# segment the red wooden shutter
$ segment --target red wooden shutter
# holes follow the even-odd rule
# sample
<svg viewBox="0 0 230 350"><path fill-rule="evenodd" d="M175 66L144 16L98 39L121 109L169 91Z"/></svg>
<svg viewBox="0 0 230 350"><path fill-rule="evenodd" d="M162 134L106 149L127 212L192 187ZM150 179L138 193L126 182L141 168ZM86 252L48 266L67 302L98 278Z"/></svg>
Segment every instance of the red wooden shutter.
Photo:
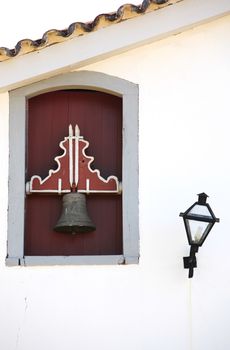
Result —
<svg viewBox="0 0 230 350"><path fill-rule="evenodd" d="M122 178L122 101L119 97L101 92L84 90L66 90L46 93L29 99L28 104L27 129L27 158L26 181L30 180L31 176L38 175L43 178L47 176L49 169L55 169L57 165L53 158L63 153L58 144L68 135L68 126L78 124L80 129L80 133L89 143L89 147L86 151L87 155L96 157L91 167L99 169L102 176L106 178L111 175L116 175L121 182ZM87 195L87 205L89 214L97 228L95 232L83 233L74 235L63 233L56 233L53 229L60 215L62 207L62 196L33 194L26 197L25 235L25 255L105 255L122 254L122 200L121 195Z"/></svg>

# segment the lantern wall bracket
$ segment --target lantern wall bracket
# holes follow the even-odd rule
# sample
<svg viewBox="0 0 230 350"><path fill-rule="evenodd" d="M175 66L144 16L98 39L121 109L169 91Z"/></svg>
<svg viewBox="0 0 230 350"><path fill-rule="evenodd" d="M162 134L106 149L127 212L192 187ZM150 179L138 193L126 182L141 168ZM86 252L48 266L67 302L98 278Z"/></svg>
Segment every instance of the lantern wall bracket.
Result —
<svg viewBox="0 0 230 350"><path fill-rule="evenodd" d="M197 266L196 254L198 251L199 247L196 245L191 245L190 250L190 255L187 257L183 257L184 264L184 268L187 269L189 269L189 276L187 277L192 278L193 276L193 269L198 267Z"/></svg>

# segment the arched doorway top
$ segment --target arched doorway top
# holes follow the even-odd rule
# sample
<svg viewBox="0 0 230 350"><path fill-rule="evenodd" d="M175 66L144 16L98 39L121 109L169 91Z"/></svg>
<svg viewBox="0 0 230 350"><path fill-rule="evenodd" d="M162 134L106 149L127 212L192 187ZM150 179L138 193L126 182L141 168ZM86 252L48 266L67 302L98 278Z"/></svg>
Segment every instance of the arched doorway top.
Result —
<svg viewBox="0 0 230 350"><path fill-rule="evenodd" d="M35 96L45 92L66 89L84 89L101 91L115 95L119 96L123 96L125 94L137 94L138 90L138 86L135 84L123 79L117 77L102 73L98 72L86 71L77 71L64 74L42 81L41 81L13 91L11 94L15 94L13 93L16 92L27 97Z"/></svg>

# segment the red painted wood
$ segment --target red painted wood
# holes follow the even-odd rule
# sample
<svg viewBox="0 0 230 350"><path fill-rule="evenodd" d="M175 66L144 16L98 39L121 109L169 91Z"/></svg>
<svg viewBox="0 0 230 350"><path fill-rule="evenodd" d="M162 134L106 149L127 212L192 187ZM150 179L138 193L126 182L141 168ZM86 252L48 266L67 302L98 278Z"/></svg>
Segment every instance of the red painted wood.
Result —
<svg viewBox="0 0 230 350"><path fill-rule="evenodd" d="M72 91L57 91L48 93L31 98L28 102L27 135L27 165L26 178L27 182L35 174L45 178L48 174L48 170L56 168L55 156L59 155L63 152L59 147L59 143L68 133L68 124L78 124L82 135L89 143L89 147L85 154L95 157L92 167L100 170L102 176L106 178L111 175L116 175L121 182L122 178L121 156L122 152L122 100L118 97L100 92L76 90ZM30 194L26 199L25 236L25 255L109 255L122 253L122 212L121 195L93 195L87 196L87 205L90 216L98 228L94 232L71 235L64 233L57 233L52 230L60 216L62 205L62 196L54 195L44 195Z"/></svg>
<svg viewBox="0 0 230 350"><path fill-rule="evenodd" d="M91 165L93 161L93 157L87 155L84 151L88 148L89 144L86 140L80 139L77 141L74 139L72 140L73 156L73 161L72 165L73 169L73 180L75 173L74 174L75 166L75 141L78 142L79 156L76 160L78 163L79 172L78 170L78 181L76 181L77 189L79 192L86 191L87 193L87 187L86 182L89 181L89 191L108 191L119 192L119 186L118 179L111 175L108 179L101 178L100 171L97 169L92 170ZM70 152L69 145L69 141L70 140L66 139L61 141L59 145L63 152L62 156L54 157L58 168L54 170L49 170L49 174L45 179L41 179L41 177L36 174L31 178L30 183L30 194L34 191L39 191L49 193L51 193L55 191L58 192L58 181L61 180L61 191L70 192L72 187L69 180L69 173L70 169L69 162Z"/></svg>

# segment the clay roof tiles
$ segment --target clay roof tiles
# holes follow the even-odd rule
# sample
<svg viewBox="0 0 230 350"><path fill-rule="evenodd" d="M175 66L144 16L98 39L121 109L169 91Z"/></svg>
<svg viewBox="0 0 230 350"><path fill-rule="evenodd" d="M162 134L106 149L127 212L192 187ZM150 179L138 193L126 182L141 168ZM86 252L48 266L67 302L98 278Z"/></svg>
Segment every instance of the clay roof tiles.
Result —
<svg viewBox="0 0 230 350"><path fill-rule="evenodd" d="M58 30L52 29L47 31L43 34L42 38L37 40L25 39L21 40L16 44L15 48L11 49L3 47L0 47L0 62L7 60L16 56L20 56L31 52L39 50L57 43L59 43L75 37L78 37L97 30L108 26L117 23L142 15L146 13L160 9L163 7L171 5L182 0L145 0L139 5L127 4L120 6L116 12L98 15L92 22L85 22L87 23L77 22L73 23L66 29L62 30Z"/></svg>

